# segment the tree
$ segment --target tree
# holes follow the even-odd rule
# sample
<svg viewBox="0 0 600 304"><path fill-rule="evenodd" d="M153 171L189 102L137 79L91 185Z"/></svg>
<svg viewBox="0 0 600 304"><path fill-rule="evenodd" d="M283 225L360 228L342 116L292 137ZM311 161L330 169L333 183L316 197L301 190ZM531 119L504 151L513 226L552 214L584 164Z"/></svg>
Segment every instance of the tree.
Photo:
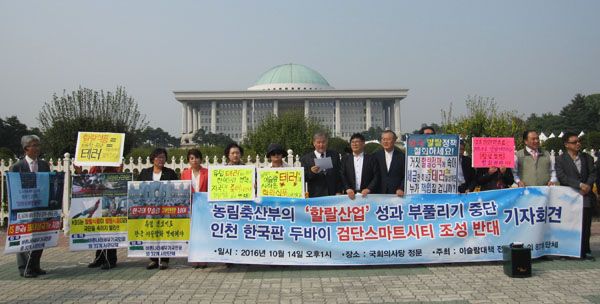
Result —
<svg viewBox="0 0 600 304"><path fill-rule="evenodd" d="M179 144L179 139L170 135L170 134L159 127L159 128L146 127L145 129L140 132L136 137L137 141L136 146L149 145L155 147L177 147Z"/></svg>
<svg viewBox="0 0 600 304"><path fill-rule="evenodd" d="M65 152L74 153L78 131L103 132L114 132L126 134L124 154L128 152L135 142L135 135L147 125L144 115L139 112L137 102L127 94L123 87L117 87L114 93L107 91L98 91L91 89L81 88L68 94L64 91L62 96L53 95L51 101L45 103L38 117L44 137L44 151L52 157L61 157Z"/></svg>
<svg viewBox="0 0 600 304"><path fill-rule="evenodd" d="M560 115L568 125L568 129L578 132L582 131L587 132L595 129L598 124L599 115L597 110L595 111L591 107L592 105L586 102L586 97L578 93L571 101L571 103L561 109Z"/></svg>
<svg viewBox="0 0 600 304"><path fill-rule="evenodd" d="M203 129L199 129L194 135L192 139L194 142L200 145L211 146L215 146L224 147L231 143L236 142L228 136L222 133L214 134L216 133L208 133Z"/></svg>
<svg viewBox="0 0 600 304"><path fill-rule="evenodd" d="M367 131L363 131L361 134L364 136L366 141L375 140L380 140L381 136L381 134L384 130L380 127L370 127ZM400 136L399 133L398 136Z"/></svg>
<svg viewBox="0 0 600 304"><path fill-rule="evenodd" d="M522 133L525 129L525 123L521 117L514 111L500 111L494 99L476 96L472 97L468 97L466 101L467 114L456 118L452 116L452 104L447 112L442 110L442 118L443 122L441 128L443 133L458 134L463 138L480 137L514 137L516 145L519 147L522 143L521 137Z"/></svg>
<svg viewBox="0 0 600 304"><path fill-rule="evenodd" d="M565 127L564 117L550 113L545 113L540 116L538 116L534 113L529 116L525 122L527 129L531 129L540 132L545 132L546 135L550 135L552 133L559 134Z"/></svg>
<svg viewBox="0 0 600 304"><path fill-rule="evenodd" d="M318 131L324 131L325 128L312 120L305 118L303 113L295 111L282 113L279 117L272 115L264 119L253 132L249 133L245 143L248 146L258 153L265 154L267 146L271 143L279 143L286 149L292 149L294 153L300 155L312 149L312 135Z"/></svg>
<svg viewBox="0 0 600 304"><path fill-rule="evenodd" d="M4 158L7 155L12 155L11 158L21 155L23 151L20 140L22 136L29 134L35 134L39 136L41 134L37 128L32 129L28 129L26 125L20 122L16 116L12 116L5 119L0 118L0 138L2 139L0 142L0 148L5 148L3 151Z"/></svg>

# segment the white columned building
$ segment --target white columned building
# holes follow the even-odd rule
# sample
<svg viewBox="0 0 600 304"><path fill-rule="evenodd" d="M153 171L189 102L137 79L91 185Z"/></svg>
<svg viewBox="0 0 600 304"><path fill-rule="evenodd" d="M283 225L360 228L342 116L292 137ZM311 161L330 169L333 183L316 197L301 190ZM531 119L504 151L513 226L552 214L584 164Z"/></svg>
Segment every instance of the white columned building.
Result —
<svg viewBox="0 0 600 304"><path fill-rule="evenodd" d="M281 115L287 112L296 111L315 121L329 129L331 135L348 139L352 134L373 128L390 129L401 135L401 102L407 95L408 89L334 89L323 76L314 70L300 64L284 64L273 68L261 75L256 83L246 90L234 91L174 91L176 101L182 102L182 145L192 144L193 134L202 127L206 132L226 134L236 141L240 141L258 126L263 119L271 115Z"/></svg>

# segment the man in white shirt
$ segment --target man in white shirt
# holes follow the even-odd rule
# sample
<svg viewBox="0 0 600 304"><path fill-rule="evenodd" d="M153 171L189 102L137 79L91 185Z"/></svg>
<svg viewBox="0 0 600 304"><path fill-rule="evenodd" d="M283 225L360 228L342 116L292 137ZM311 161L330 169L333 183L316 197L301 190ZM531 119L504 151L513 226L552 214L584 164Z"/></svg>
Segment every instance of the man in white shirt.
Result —
<svg viewBox="0 0 600 304"><path fill-rule="evenodd" d="M11 172L49 172L50 168L49 163L43 160L39 159L40 153L40 140L38 136L34 135L26 135L21 138L21 142L25 155L25 157L14 164L11 168ZM40 268L40 261L43 250L31 250L33 251L17 253L17 262L20 275L25 278L33 278L39 275L45 275L46 271Z"/></svg>
<svg viewBox="0 0 600 304"><path fill-rule="evenodd" d="M405 166L405 154L394 146L397 139L396 134L390 130L385 130L381 136L381 144L383 148L373 154L376 160L379 172L379 182L378 193L387 194L395 194L398 196L404 196Z"/></svg>
<svg viewBox="0 0 600 304"><path fill-rule="evenodd" d="M513 170L513 174L515 182L519 187L532 186L551 186L557 184L558 180L556 174L554 161L551 157L548 151L541 149L540 146L539 136L537 132L533 130L526 130L523 134L523 141L525 145L525 148L520 150L515 153L515 166Z"/></svg>
<svg viewBox="0 0 600 304"><path fill-rule="evenodd" d="M359 133L354 133L350 139L350 143L352 154L345 155L342 159L342 174L343 188L350 199L355 199L356 193L360 193L364 198L370 193L376 192L379 182L379 172L377 163L374 157L371 155L364 153L365 139L363 135Z"/></svg>

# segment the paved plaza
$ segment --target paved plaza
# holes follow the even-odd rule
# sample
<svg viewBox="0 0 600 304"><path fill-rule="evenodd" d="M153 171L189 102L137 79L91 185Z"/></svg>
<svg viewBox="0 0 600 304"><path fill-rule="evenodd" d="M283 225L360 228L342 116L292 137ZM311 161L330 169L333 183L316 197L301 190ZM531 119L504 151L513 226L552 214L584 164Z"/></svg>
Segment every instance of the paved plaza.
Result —
<svg viewBox="0 0 600 304"><path fill-rule="evenodd" d="M170 269L161 271L144 269L148 260L126 258L126 250L120 250L118 267L111 270L90 269L85 265L92 260L93 252L69 252L66 238L62 237L60 247L45 250L42 259L42 267L48 271L47 275L31 279L20 278L17 270L14 253L0 257L0 302L5 303L246 303L418 303L422 302L465 303L600 303L600 258L596 261L583 261L562 259L535 261L533 265L533 277L524 279L510 278L504 275L501 263L474 263L402 266L352 267L282 267L235 265L228 268L223 265L215 265L202 269L194 269L182 259L172 260ZM600 256L600 221L593 224L592 246L595 256ZM1 235L3 247L5 235Z"/></svg>

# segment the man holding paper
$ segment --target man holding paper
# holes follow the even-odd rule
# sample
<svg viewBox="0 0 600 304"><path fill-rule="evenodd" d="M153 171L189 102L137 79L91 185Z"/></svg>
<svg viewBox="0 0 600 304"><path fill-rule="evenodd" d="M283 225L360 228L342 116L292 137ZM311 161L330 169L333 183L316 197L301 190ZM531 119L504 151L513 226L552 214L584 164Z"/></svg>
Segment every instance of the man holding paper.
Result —
<svg viewBox="0 0 600 304"><path fill-rule="evenodd" d="M334 195L342 193L342 187L341 166L340 157L338 153L332 150L327 150L328 138L324 133L319 132L313 135L313 145L315 150L303 155L300 160L305 172L305 176L307 183L307 190L310 197L317 197Z"/></svg>

